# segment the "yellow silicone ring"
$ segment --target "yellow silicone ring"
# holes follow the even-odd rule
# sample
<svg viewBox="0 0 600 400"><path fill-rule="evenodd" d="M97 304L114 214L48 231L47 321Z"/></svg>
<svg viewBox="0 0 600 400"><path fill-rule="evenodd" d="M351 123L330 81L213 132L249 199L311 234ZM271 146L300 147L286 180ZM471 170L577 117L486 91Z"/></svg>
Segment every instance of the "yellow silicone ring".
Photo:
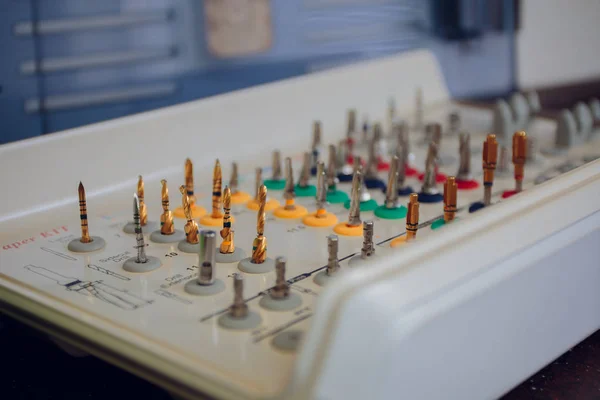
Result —
<svg viewBox="0 0 600 400"><path fill-rule="evenodd" d="M325 213L323 217L317 218L317 212L315 212L305 216L302 221L305 225L313 227L329 227L334 225L339 221L336 215L332 213Z"/></svg>
<svg viewBox="0 0 600 400"><path fill-rule="evenodd" d="M299 218L305 216L308 212L306 208L300 205L295 205L295 209L289 210L285 209L285 207L280 207L275 209L273 214L277 217L287 219L292 219Z"/></svg>
<svg viewBox="0 0 600 400"><path fill-rule="evenodd" d="M268 199L266 202L265 207L265 211L270 211L278 207L279 207L280 203L275 199ZM259 209L259 205L257 201L253 199L246 204L247 208L251 210L255 210L255 211Z"/></svg>
<svg viewBox="0 0 600 400"><path fill-rule="evenodd" d="M251 199L251 195L245 192L240 191L231 195L231 203L234 204L243 204L247 202Z"/></svg>
<svg viewBox="0 0 600 400"><path fill-rule="evenodd" d="M334 231L339 234L341 235L348 236L362 236L363 232L363 228L362 224L357 226L352 226L346 225L348 224L344 222L339 224L334 227Z"/></svg>
<svg viewBox="0 0 600 400"><path fill-rule="evenodd" d="M209 215L206 215L201 218L200 219L200 224L208 226L222 226L223 222L223 217L215 218ZM233 223L235 220L233 216L231 216L231 222Z"/></svg>
<svg viewBox="0 0 600 400"><path fill-rule="evenodd" d="M404 236L402 236L392 240L390 243L390 247L395 248L393 247L397 247L407 243L406 238L408 237Z"/></svg>

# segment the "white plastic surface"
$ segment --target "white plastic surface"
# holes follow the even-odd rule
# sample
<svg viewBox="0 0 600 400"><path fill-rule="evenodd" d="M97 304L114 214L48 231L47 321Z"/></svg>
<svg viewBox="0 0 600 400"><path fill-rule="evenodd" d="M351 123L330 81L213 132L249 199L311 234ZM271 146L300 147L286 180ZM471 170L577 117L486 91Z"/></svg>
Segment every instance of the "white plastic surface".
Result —
<svg viewBox="0 0 600 400"><path fill-rule="evenodd" d="M302 306L292 311L269 311L259 306L259 298L274 284L275 273L245 275L244 297L263 322L254 331L238 332L222 329L216 321L233 300L231 276L237 264L218 264L216 277L225 283L226 291L211 297L188 295L184 284L196 276L197 257L177 251L177 244L158 244L148 241L147 253L160 259L164 266L146 274L131 274L120 267L134 253L135 238L122 232L123 225L131 220L130 205L138 174L144 175L149 218L157 221L160 211L160 178L168 179L172 210L181 203L177 188L183 181L183 161L188 155L194 161L197 202L210 209L212 163L219 156L227 182L232 160L239 162L241 189L252 193L254 167L262 164L269 178L270 151L277 148L293 158L297 176L304 151L309 149L311 121L322 120L325 143L337 143L345 130L345 111L353 106L372 120L383 120L389 96L394 97L401 116L412 121L413 97L417 84L424 89L426 121L446 121L448 112L459 109L464 127L472 133L471 144L478 147L491 124L491 112L451 104L435 60L427 52L417 52L300 78L0 147L0 165L7 194L0 215L0 292L3 306L31 323L188 398L202 393L219 398L364 398L366 393L415 395L417 382L428 382L432 392L438 384L450 393L464 394L473 382L452 380L447 388L445 366L447 352L461 353L474 364L453 366L474 378L479 344L473 338L460 342L462 322L472 308L481 319L472 323L499 350L532 343L530 334L521 342L485 330L500 303L527 281L519 277L535 272L534 299L522 298L526 310L537 311L547 283L545 272L534 269L533 257L517 257L522 272L509 280L503 274L518 265L501 268L496 265L598 210L598 192L599 160L531 190L535 178L554 166L600 153L598 141L526 169L525 193L470 216L463 208L482 197L482 189L458 192L459 220L436 231L423 226L414 245L390 249L386 240L404 232L404 221L380 220L365 212L362 219L374 219L378 259L367 267L348 268L346 259L360 249L362 238L340 237L339 255L344 273L326 289L315 284L312 277L327 263L326 237L332 230L305 227L299 220L282 221L269 214L266 226L269 257L285 256L292 290L302 297ZM511 367L514 374L486 376L493 384L481 385L481 397L488 397L510 387L583 336L599 322L584 312L573 315L571 329L549 334L546 347L533 349L531 363L514 369L514 358L488 357L490 371ZM106 249L86 256L67 251L67 243L79 234L76 189L80 179L86 187L90 232L107 240ZM255 234L256 213L238 205L233 209L236 244L249 251ZM306 341L298 354L277 349L270 343L277 334L291 330L303 331ZM537 120L530 132L544 144L553 144L554 122ZM425 149L416 145L421 137L412 131L412 165L422 170ZM442 215L442 204L421 205L421 223ZM573 268L573 282L596 279L597 268ZM442 153L458 154L458 137L443 137ZM515 184L509 177L495 180L494 198ZM348 211L339 204L328 207L343 222ZM481 180L480 154L471 161L475 178ZM550 327L566 318L563 310L547 319ZM507 329L519 329L525 318L505 321ZM313 211L314 198L298 198L298 202ZM446 174L455 174L458 164L441 167ZM584 291L593 305L599 292ZM421 184L413 177L406 181L417 190ZM381 204L384 193L372 191L372 196ZM573 296L572 285L565 285L564 296ZM409 383L397 387L398 373ZM269 197L281 199L281 192L270 191ZM420 362L433 368L410 368ZM595 219L583 228L599 227ZM340 184L338 189L348 191L350 184ZM176 220L175 226L182 230L184 221ZM452 340L452 347L444 348L445 340ZM491 303L480 301L485 293ZM509 303L504 313L516 307Z"/></svg>

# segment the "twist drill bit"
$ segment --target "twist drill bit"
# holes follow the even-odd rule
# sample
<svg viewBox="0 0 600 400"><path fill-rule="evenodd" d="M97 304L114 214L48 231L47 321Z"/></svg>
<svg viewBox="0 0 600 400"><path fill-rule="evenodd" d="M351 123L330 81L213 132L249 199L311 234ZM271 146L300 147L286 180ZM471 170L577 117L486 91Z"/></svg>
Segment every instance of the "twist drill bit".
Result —
<svg viewBox="0 0 600 400"><path fill-rule="evenodd" d="M290 296L290 288L288 284L285 279L286 265L287 261L285 257L276 257L276 264L275 268L276 272L276 281L275 285L271 290L269 295L273 298L280 299L284 299Z"/></svg>
<svg viewBox="0 0 600 400"><path fill-rule="evenodd" d="M220 252L223 254L230 254L234 253L235 249L234 240L234 232L231 226L231 191L227 185L224 190L223 203L224 214L223 221L223 227L220 233L223 240L220 246Z"/></svg>
<svg viewBox="0 0 600 400"><path fill-rule="evenodd" d="M324 170L324 164L320 161L317 165L317 183L316 206L317 210L316 217L321 218L325 217L326 213L325 207L326 203L327 185L326 178Z"/></svg>
<svg viewBox="0 0 600 400"><path fill-rule="evenodd" d="M360 218L360 195L362 183L362 173L358 168L354 173L352 184L349 213L349 216L347 224L349 226L360 226L362 222Z"/></svg>
<svg viewBox="0 0 600 400"><path fill-rule="evenodd" d="M313 133L311 149L312 153L312 165L316 165L318 160L319 152L319 147L321 144L321 135L322 131L321 128L322 126L320 121L313 121Z"/></svg>
<svg viewBox="0 0 600 400"><path fill-rule="evenodd" d="M451 134L455 134L459 132L461 124L460 114L457 112L451 112L448 116L449 129L449 133Z"/></svg>
<svg viewBox="0 0 600 400"><path fill-rule="evenodd" d="M388 101L387 117L388 121L388 126L390 130L390 132L393 128L394 121L396 117L396 104L394 98L389 98Z"/></svg>
<svg viewBox="0 0 600 400"><path fill-rule="evenodd" d="M378 164L376 148L377 144L377 139L375 135L376 130L374 128L374 133L373 137L369 143L367 163L365 174L366 178L377 178L377 164ZM379 126L379 123L374 126Z"/></svg>
<svg viewBox="0 0 600 400"><path fill-rule="evenodd" d="M239 178L238 177L238 164L234 161L232 164L232 171L229 183L229 186L231 190L231 193L234 194L238 193Z"/></svg>
<svg viewBox="0 0 600 400"><path fill-rule="evenodd" d="M193 220L192 211L192 204L191 199L185 185L180 185L180 191L182 195L182 207L187 221L184 227L184 231L186 236L186 242L193 244L197 244L199 240L198 235L198 227L197 223Z"/></svg>
<svg viewBox="0 0 600 400"><path fill-rule="evenodd" d="M284 194L285 204L284 208L287 210L295 210L295 192L293 176L292 161L290 157L285 158L286 172L286 182L284 190Z"/></svg>
<svg viewBox="0 0 600 400"><path fill-rule="evenodd" d="M375 250L373 242L373 231L374 225L373 221L369 220L368 221L364 221L363 226L363 244L361 250L361 259L365 259L371 256L375 253Z"/></svg>
<svg viewBox="0 0 600 400"><path fill-rule="evenodd" d="M260 200L260 192L261 188L263 185L262 172L262 168L259 167L255 169L255 195L254 200L258 203Z"/></svg>
<svg viewBox="0 0 600 400"><path fill-rule="evenodd" d="M221 211L222 203L222 172L220 163L218 159L217 159L214 166L213 175L212 200L212 211L211 218L218 219L224 217Z"/></svg>
<svg viewBox="0 0 600 400"><path fill-rule="evenodd" d="M418 132L419 131L423 129L423 95L422 88L418 87L416 91L415 100L415 128Z"/></svg>
<svg viewBox="0 0 600 400"><path fill-rule="evenodd" d="M483 144L483 165L484 175L483 179L484 183L484 199L483 204L488 207L491 203L492 187L494 179L494 173L496 166L498 144L496 140L496 135L492 134L489 134Z"/></svg>
<svg viewBox="0 0 600 400"><path fill-rule="evenodd" d="M137 256L135 260L136 263L145 263L148 261L147 257L145 253L145 243L143 234L142 229L140 211L140 206L139 197L134 193L133 200L133 218L135 226L136 242Z"/></svg>
<svg viewBox="0 0 600 400"><path fill-rule="evenodd" d="M253 248L251 260L252 263L259 264L263 263L266 259L267 241L264 235L264 231L266 215L265 214L265 209L267 194L267 190L266 186L262 185L259 191L259 206L257 218L257 236L253 242Z"/></svg>
<svg viewBox="0 0 600 400"><path fill-rule="evenodd" d="M328 147L328 158L326 182L328 189L332 191L336 190L337 168L336 147L331 143Z"/></svg>
<svg viewBox="0 0 600 400"><path fill-rule="evenodd" d="M422 188L422 192L426 194L437 194L438 192L436 185L436 176L438 152L438 146L436 142L432 141L429 145L428 154L427 154L425 170Z"/></svg>
<svg viewBox="0 0 600 400"><path fill-rule="evenodd" d="M272 180L277 181L281 180L281 156L280 151L277 150L273 152L272 159Z"/></svg>
<svg viewBox="0 0 600 400"><path fill-rule="evenodd" d="M369 139L368 137L369 135L369 123L367 118L365 115L364 120L362 127L362 143L368 143Z"/></svg>
<svg viewBox="0 0 600 400"><path fill-rule="evenodd" d="M163 213L162 213L160 218L161 228L161 234L165 235L169 235L173 234L175 230L173 222L173 218L172 213L169 209L169 196L167 182L164 178L161 182L162 186L161 192Z"/></svg>
<svg viewBox="0 0 600 400"><path fill-rule="evenodd" d="M412 193L409 198L409 202L407 207L406 224L406 239L407 241L415 239L417 233L419 222L419 207L418 196L416 193Z"/></svg>
<svg viewBox="0 0 600 400"><path fill-rule="evenodd" d="M89 234L87 213L86 198L85 190L83 185L80 181L78 189L79 202L80 214L81 236L80 241L82 243L89 243L93 241Z"/></svg>
<svg viewBox="0 0 600 400"><path fill-rule="evenodd" d="M147 224L147 209L144 200L144 183L143 179L141 175L139 175L138 178L137 191L137 195L139 200L140 218L141 225L144 226Z"/></svg>
<svg viewBox="0 0 600 400"><path fill-rule="evenodd" d="M243 295L243 291L244 281L243 275L238 273L233 273L234 289L234 298L233 303L229 311L230 315L235 318L245 318L248 314L248 307L244 300Z"/></svg>
<svg viewBox="0 0 600 400"><path fill-rule="evenodd" d="M327 237L328 243L328 262L326 270L326 274L329 276L333 276L339 271L340 267L338 260L338 236L333 234Z"/></svg>
<svg viewBox="0 0 600 400"><path fill-rule="evenodd" d="M463 181L467 181L472 179L471 174L471 160L470 139L470 135L467 133L461 133L459 137L459 154L460 158L459 167L457 175L457 179Z"/></svg>
<svg viewBox="0 0 600 400"><path fill-rule="evenodd" d="M185 186L187 194L190 198L192 208L195 204L196 199L194 193L194 186L193 169L193 165L191 160L188 157L185 162L184 170Z"/></svg>
<svg viewBox="0 0 600 400"><path fill-rule="evenodd" d="M348 159L348 145L346 140L341 140L338 145L338 149L336 159L336 167L339 171L340 170L345 166Z"/></svg>
<svg viewBox="0 0 600 400"><path fill-rule="evenodd" d="M311 155L309 152L305 152L304 154L302 167L298 182L298 186L302 188L304 188L308 187L309 183L310 175Z"/></svg>
<svg viewBox="0 0 600 400"><path fill-rule="evenodd" d="M457 209L457 185L455 179L455 177L449 176L446 181L444 185L443 197L444 207L444 220L446 223L454 220Z"/></svg>
<svg viewBox="0 0 600 400"><path fill-rule="evenodd" d="M397 208L398 196L398 176L399 160L398 156L393 156L389 172L384 205L387 209Z"/></svg>
<svg viewBox="0 0 600 400"><path fill-rule="evenodd" d="M198 284L203 285L212 285L215 281L216 250L216 232L204 230L200 232L199 264Z"/></svg>
<svg viewBox="0 0 600 400"><path fill-rule="evenodd" d="M350 139L353 135L356 130L356 111L353 109L349 110L348 109L347 118L347 138Z"/></svg>
<svg viewBox="0 0 600 400"><path fill-rule="evenodd" d="M514 167L515 187L515 191L518 192L522 191L522 183L524 176L524 166L526 161L527 149L527 137L525 131L519 131L514 133L513 137L512 148L513 155L512 156L512 160Z"/></svg>

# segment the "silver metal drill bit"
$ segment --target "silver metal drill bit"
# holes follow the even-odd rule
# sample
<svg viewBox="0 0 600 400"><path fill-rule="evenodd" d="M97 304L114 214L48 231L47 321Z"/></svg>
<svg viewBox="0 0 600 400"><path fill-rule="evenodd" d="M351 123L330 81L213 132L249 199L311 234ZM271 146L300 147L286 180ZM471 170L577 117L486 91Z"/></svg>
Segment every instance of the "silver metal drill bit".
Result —
<svg viewBox="0 0 600 400"><path fill-rule="evenodd" d="M362 182L362 173L360 169L356 169L354 173L350 198L350 203L348 223L346 223L350 226L360 226L361 222L360 215L360 198Z"/></svg>
<svg viewBox="0 0 600 400"><path fill-rule="evenodd" d="M138 263L146 263L148 260L145 251L145 247L146 247L143 234L140 217L140 208L138 194L134 194L133 199L133 218L135 226L136 242L137 256L135 262Z"/></svg>
<svg viewBox="0 0 600 400"><path fill-rule="evenodd" d="M420 132L423 128L423 124L424 104L422 88L418 87L416 91L415 100L415 129Z"/></svg>
<svg viewBox="0 0 600 400"><path fill-rule="evenodd" d="M231 176L229 182L229 187L231 191L231 194L236 194L238 191L239 182L238 173L238 165L235 161L232 164L232 171Z"/></svg>
<svg viewBox="0 0 600 400"><path fill-rule="evenodd" d="M367 144L369 141L369 125L368 120L366 115L364 118L364 121L362 127L362 142L363 144Z"/></svg>
<svg viewBox="0 0 600 400"><path fill-rule="evenodd" d="M356 111L353 109L349 110L348 109L347 119L348 117L347 124L347 138L351 138L356 130Z"/></svg>
<svg viewBox="0 0 600 400"><path fill-rule="evenodd" d="M460 159L459 164L459 168L456 176L457 180L467 181L472 179L471 166L471 159L470 136L468 133L461 133L459 137L459 153Z"/></svg>
<svg viewBox="0 0 600 400"><path fill-rule="evenodd" d="M432 141L429 146L428 153L426 160L425 170L422 188L423 193L431 195L435 194L439 194L439 190L437 188L436 180L436 176L438 153L438 145Z"/></svg>
<svg viewBox="0 0 600 400"><path fill-rule="evenodd" d="M298 186L304 188L308 187L309 183L310 176L311 156L310 152L305 152L304 154L302 167L299 178L298 182Z"/></svg>
<svg viewBox="0 0 600 400"><path fill-rule="evenodd" d="M337 183L337 168L336 149L335 145L331 144L328 147L328 159L326 181L327 188L331 190L335 190ZM317 172L317 178L319 175Z"/></svg>
<svg viewBox="0 0 600 400"><path fill-rule="evenodd" d="M272 180L281 180L281 156L280 151L276 150L273 152L272 159Z"/></svg>
<svg viewBox="0 0 600 400"><path fill-rule="evenodd" d="M291 200L295 199L295 193L292 164L292 161L290 157L286 157L285 161L286 171L286 181L284 191L284 199ZM295 208L295 204L287 204L287 201L284 209L291 210Z"/></svg>
<svg viewBox="0 0 600 400"><path fill-rule="evenodd" d="M321 141L322 129L321 121L314 121L313 124L313 134L311 148L313 152L318 151L318 147L321 145Z"/></svg>
<svg viewBox="0 0 600 400"><path fill-rule="evenodd" d="M339 271L340 267L338 259L338 244L339 244L337 235L332 234L327 237L328 245L328 262L326 270L326 274L329 276L333 276Z"/></svg>
<svg viewBox="0 0 600 400"><path fill-rule="evenodd" d="M271 289L270 294L271 297L277 299L284 299L289 297L290 292L290 288L288 284L285 279L286 265L287 261L285 257L277 257L275 261L276 282L274 287Z"/></svg>
<svg viewBox="0 0 600 400"><path fill-rule="evenodd" d="M245 318L248 314L248 307L244 300L243 296L244 280L243 275L239 273L233 273L233 280L234 298L233 303L229 310L230 316L236 318Z"/></svg>
<svg viewBox="0 0 600 400"><path fill-rule="evenodd" d="M374 225L373 220L367 220L369 221L364 221L363 226L363 244L361 250L361 258L365 259L371 256L375 253L375 249L373 241Z"/></svg>
<svg viewBox="0 0 600 400"><path fill-rule="evenodd" d="M254 200L259 203L259 195L260 189L263 184L262 173L262 168L258 167L255 170L255 195Z"/></svg>
<svg viewBox="0 0 600 400"><path fill-rule="evenodd" d="M316 202L316 206L317 210L325 209L326 205L327 186L327 182L326 175L324 169L324 163L318 161L317 166L317 187Z"/></svg>
<svg viewBox="0 0 600 400"><path fill-rule="evenodd" d="M207 286L213 284L215 280L216 270L215 272L216 260L216 232L212 231L204 230L200 232L199 263L198 284Z"/></svg>
<svg viewBox="0 0 600 400"><path fill-rule="evenodd" d="M432 123L431 126L431 141L437 144L438 148L440 147L441 143L442 133L442 129L440 124L438 123Z"/></svg>
<svg viewBox="0 0 600 400"><path fill-rule="evenodd" d="M338 145L336 157L336 167L338 171L341 171L346 164L346 160L348 159L347 146L347 139L342 139L344 140L340 140Z"/></svg>
<svg viewBox="0 0 600 400"><path fill-rule="evenodd" d="M448 116L449 135L455 135L459 133L461 125L461 121L460 114L457 112L450 112Z"/></svg>
<svg viewBox="0 0 600 400"><path fill-rule="evenodd" d="M388 178L385 201L384 204L386 208L390 209L398 207L398 185L398 178L399 156L393 156L391 162Z"/></svg>
<svg viewBox="0 0 600 400"><path fill-rule="evenodd" d="M378 165L376 154L376 143L374 138L369 142L367 162L365 174L366 178L377 178L377 163Z"/></svg>
<svg viewBox="0 0 600 400"><path fill-rule="evenodd" d="M405 121L397 125L397 137L396 156L398 157L397 182L397 188L403 188L405 184L406 176L406 167L409 158L409 154L408 127Z"/></svg>

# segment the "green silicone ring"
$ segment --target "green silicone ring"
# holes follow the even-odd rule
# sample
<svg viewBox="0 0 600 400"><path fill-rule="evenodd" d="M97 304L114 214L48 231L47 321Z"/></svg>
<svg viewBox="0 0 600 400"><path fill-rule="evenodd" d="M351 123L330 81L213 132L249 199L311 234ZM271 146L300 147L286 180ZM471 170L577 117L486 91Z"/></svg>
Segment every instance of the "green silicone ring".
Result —
<svg viewBox="0 0 600 400"><path fill-rule="evenodd" d="M301 197L315 197L317 192L316 187L312 185L309 185L305 187L301 187L297 185L296 184L295 189L296 196Z"/></svg>
<svg viewBox="0 0 600 400"><path fill-rule="evenodd" d="M389 209L384 206L380 206L375 209L374 213L377 217L385 219L401 219L406 217L407 211L407 207L403 206L398 207Z"/></svg>
<svg viewBox="0 0 600 400"><path fill-rule="evenodd" d="M346 193L341 191L336 190L334 191L328 191L326 197L327 202L334 204L339 203L343 203L347 201L349 197Z"/></svg>
<svg viewBox="0 0 600 400"><path fill-rule="evenodd" d="M267 189L272 190L280 190L284 189L285 185L285 180L274 180L268 179L263 182Z"/></svg>
<svg viewBox="0 0 600 400"><path fill-rule="evenodd" d="M376 201L372 199L369 200L364 202L360 202L360 211L371 211L375 210L378 206ZM350 200L347 200L344 204L344 208L349 209L350 207Z"/></svg>

